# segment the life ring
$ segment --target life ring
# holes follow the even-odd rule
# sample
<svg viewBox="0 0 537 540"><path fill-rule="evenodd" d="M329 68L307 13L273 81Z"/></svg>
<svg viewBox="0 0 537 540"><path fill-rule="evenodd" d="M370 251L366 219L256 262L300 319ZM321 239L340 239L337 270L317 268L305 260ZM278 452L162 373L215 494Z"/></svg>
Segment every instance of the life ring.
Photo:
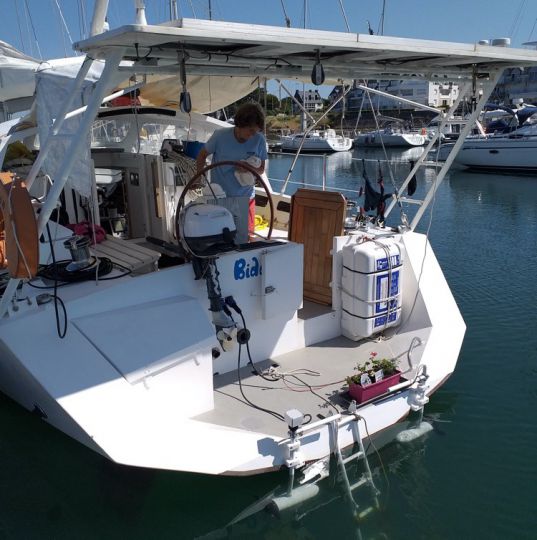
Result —
<svg viewBox="0 0 537 540"><path fill-rule="evenodd" d="M12 278L30 279L36 276L39 259L39 247L37 223L31 199L23 180L8 172L0 174L0 268L6 268Z"/></svg>

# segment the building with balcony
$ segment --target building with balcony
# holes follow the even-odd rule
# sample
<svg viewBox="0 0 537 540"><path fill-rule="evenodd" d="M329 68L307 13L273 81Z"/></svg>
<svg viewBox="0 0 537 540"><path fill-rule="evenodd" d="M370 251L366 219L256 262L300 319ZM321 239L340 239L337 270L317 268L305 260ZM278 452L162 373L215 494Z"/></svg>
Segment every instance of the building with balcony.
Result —
<svg viewBox="0 0 537 540"><path fill-rule="evenodd" d="M369 81L368 87L388 93L395 97L399 96L421 104L444 109L451 107L458 96L459 92L458 86L452 83L439 83L420 80L381 80L377 81ZM353 88L347 95L345 102L345 112L371 111L371 107L376 111L391 111L398 110L411 111L415 109L413 105L383 96L365 92L359 88ZM335 86L329 96L330 103L334 101L341 93L341 86ZM334 109L340 112L343 106L340 102Z"/></svg>
<svg viewBox="0 0 537 540"><path fill-rule="evenodd" d="M506 69L495 89L493 94L490 100L500 102L506 105L510 105L521 100L526 103L537 105L537 67L531 67L529 68L510 68Z"/></svg>
<svg viewBox="0 0 537 540"><path fill-rule="evenodd" d="M295 99L299 102L303 104L304 108L309 112L315 112L319 111L323 109L323 101L320 95L318 90L314 89L310 90L301 91L297 90L294 95ZM292 105L293 114L299 114L301 111L297 104L294 101Z"/></svg>

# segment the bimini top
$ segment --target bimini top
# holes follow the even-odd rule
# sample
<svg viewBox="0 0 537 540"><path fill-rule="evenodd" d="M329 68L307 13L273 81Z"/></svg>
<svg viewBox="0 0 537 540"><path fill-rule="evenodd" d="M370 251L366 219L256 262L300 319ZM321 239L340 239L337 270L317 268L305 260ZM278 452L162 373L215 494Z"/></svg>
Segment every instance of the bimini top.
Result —
<svg viewBox="0 0 537 540"><path fill-rule="evenodd" d="M188 19L181 19L160 25L126 25L75 44L75 48L96 58L104 58L112 49L125 48L124 59L134 61L137 71L178 73L180 61L184 58L187 75L261 76L269 78L293 78L309 80L314 65L318 62L322 64L328 82L335 82L339 79L391 79L406 78L443 79L456 82L470 79L475 75L479 78L488 78L492 73L507 67L537 65L537 51L477 44L467 44L360 34Z"/></svg>

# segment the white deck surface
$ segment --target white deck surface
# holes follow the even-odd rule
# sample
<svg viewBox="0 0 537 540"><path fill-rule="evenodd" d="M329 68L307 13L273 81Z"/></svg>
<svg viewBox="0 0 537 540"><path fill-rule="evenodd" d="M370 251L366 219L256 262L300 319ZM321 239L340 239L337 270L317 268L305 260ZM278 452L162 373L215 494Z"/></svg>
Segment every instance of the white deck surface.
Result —
<svg viewBox="0 0 537 540"><path fill-rule="evenodd" d="M256 364L256 368L260 371L276 364L281 372L309 369L318 372L319 377L297 372L298 377L313 387L316 396L304 386L299 387L292 382L300 384L299 380L289 377L287 386L283 381L271 382L266 381L254 373L250 365L241 369L242 388L247 398L257 406L272 410L283 415L287 410L297 408L304 414L310 414L313 421L347 409L349 404L345 377L353 374L353 369L356 364L367 360L371 352L378 352L378 358L398 356L400 370L407 373L407 377L412 376L406 356L407 344L416 334L426 341L429 332L429 328L417 333L398 335L382 342L367 341L354 342L344 337L340 337L322 342L315 345L276 357L272 360ZM247 404L241 394L236 371L222 375L214 375L215 394L215 405L214 410L196 417L196 420L284 437L287 433L287 425L280 420ZM241 355L241 366L247 362L246 350L244 346ZM417 365L419 352L416 348L413 364ZM404 353L394 355L395 351L404 349Z"/></svg>

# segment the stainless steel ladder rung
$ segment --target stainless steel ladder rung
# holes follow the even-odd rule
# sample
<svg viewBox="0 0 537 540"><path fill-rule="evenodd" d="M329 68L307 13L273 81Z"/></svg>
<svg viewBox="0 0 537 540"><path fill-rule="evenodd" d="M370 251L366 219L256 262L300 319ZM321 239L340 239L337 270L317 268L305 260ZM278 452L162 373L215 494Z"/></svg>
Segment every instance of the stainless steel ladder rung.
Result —
<svg viewBox="0 0 537 540"><path fill-rule="evenodd" d="M375 508L379 508L378 496L379 492L373 481L372 475L358 425L361 417L351 410L355 418L351 422L351 429L355 440L359 447L358 451L344 458L343 458L339 444L339 421L335 420L330 424L333 432L334 446L334 452L336 455L347 497L356 517L361 519L367 515ZM374 500L374 506L368 507L363 510L359 511L359 506L353 496L353 491L367 484L371 489ZM347 471L346 466L350 461L362 459L364 463L365 471L362 477L356 482L351 485Z"/></svg>
<svg viewBox="0 0 537 540"><path fill-rule="evenodd" d="M359 451L341 460L344 465L352 461L360 458L363 457L363 452Z"/></svg>
<svg viewBox="0 0 537 540"><path fill-rule="evenodd" d="M369 482L368 478L364 476L365 477L363 477L355 483L351 485L350 486L351 491L353 491L356 489Z"/></svg>

